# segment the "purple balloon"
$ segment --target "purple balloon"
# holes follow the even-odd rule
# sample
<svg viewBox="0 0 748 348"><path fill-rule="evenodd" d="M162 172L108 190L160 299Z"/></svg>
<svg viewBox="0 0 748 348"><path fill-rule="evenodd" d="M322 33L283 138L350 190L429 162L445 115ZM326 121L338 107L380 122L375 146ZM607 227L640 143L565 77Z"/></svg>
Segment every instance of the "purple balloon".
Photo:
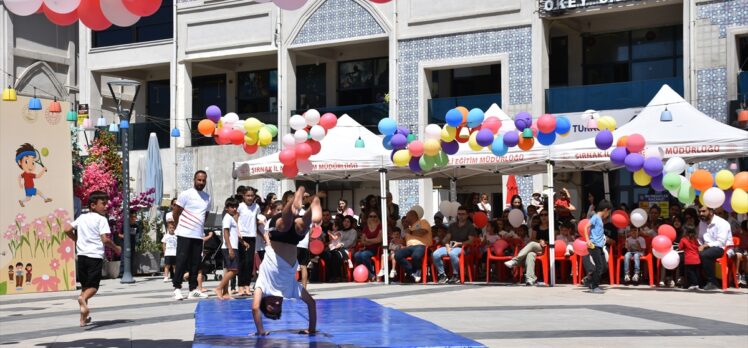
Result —
<svg viewBox="0 0 748 348"><path fill-rule="evenodd" d="M610 156L611 162L616 165L624 165L625 163L625 158L627 157L628 153L627 149L624 147L617 147L611 151Z"/></svg>
<svg viewBox="0 0 748 348"><path fill-rule="evenodd" d="M459 144L460 143L455 140L454 140L450 142L441 142L441 147L443 152L448 155L452 155L456 154L459 150Z"/></svg>
<svg viewBox="0 0 748 348"><path fill-rule="evenodd" d="M210 105L206 110L206 118L207 118L215 123L218 123L221 117L221 111L219 107L214 105Z"/></svg>
<svg viewBox="0 0 748 348"><path fill-rule="evenodd" d="M655 176L652 176L651 184L650 184L652 188L653 189L657 192L662 192L666 190L662 184L663 174L661 171L660 174Z"/></svg>
<svg viewBox="0 0 748 348"><path fill-rule="evenodd" d="M394 163L394 157L395 153L399 150L392 150L391 153L391 157L390 155L391 161L392 162Z"/></svg>
<svg viewBox="0 0 748 348"><path fill-rule="evenodd" d="M638 153L631 153L626 156L624 163L627 170L631 172L635 172L641 169L642 169L644 162L644 157Z"/></svg>
<svg viewBox="0 0 748 348"><path fill-rule="evenodd" d="M401 134L407 138L407 137L410 133L410 131L408 128L404 127L398 127L396 132L397 134Z"/></svg>
<svg viewBox="0 0 748 348"><path fill-rule="evenodd" d="M524 130L526 128L531 126L532 124L532 116L527 112L521 112L517 114L516 113L514 124L515 122L515 127L520 131Z"/></svg>
<svg viewBox="0 0 748 348"><path fill-rule="evenodd" d="M407 137L404 135L399 133L394 135L393 135L390 141L390 144L393 149L404 149L407 145Z"/></svg>
<svg viewBox="0 0 748 348"><path fill-rule="evenodd" d="M476 135L476 141L479 145L484 147L492 144L494 137L493 133L488 129L481 129Z"/></svg>
<svg viewBox="0 0 748 348"><path fill-rule="evenodd" d="M420 156L418 157L412 157L409 163L409 167L413 172L420 173L422 170L419 162L421 157Z"/></svg>
<svg viewBox="0 0 748 348"><path fill-rule="evenodd" d="M733 212L731 200L733 193L733 189L729 189L724 191L725 195L725 199L723 203L722 208L729 213Z"/></svg>
<svg viewBox="0 0 748 348"><path fill-rule="evenodd" d="M519 141L519 136L518 132L514 131L510 131L506 133L505 133L503 137L503 141L506 146L509 147L513 147L517 145Z"/></svg>
<svg viewBox="0 0 748 348"><path fill-rule="evenodd" d="M595 137L595 143L597 147L601 150L606 150L610 148L612 146L613 142L613 136L611 132L609 130L605 129L605 130L599 132Z"/></svg>
<svg viewBox="0 0 748 348"><path fill-rule="evenodd" d="M658 158L647 158L644 163L643 166L644 171L649 175L653 177L660 175L662 175L663 167L662 161Z"/></svg>

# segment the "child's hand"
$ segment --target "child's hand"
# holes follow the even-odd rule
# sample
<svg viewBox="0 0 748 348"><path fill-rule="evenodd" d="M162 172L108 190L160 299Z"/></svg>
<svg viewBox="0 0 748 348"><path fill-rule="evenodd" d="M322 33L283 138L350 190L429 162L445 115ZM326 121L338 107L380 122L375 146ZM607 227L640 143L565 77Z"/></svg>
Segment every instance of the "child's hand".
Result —
<svg viewBox="0 0 748 348"><path fill-rule="evenodd" d="M308 330L302 330L297 333L299 334L312 336L316 335L316 330L310 329L306 329Z"/></svg>
<svg viewBox="0 0 748 348"><path fill-rule="evenodd" d="M232 260L236 259L235 258L235 254L233 249L229 249L228 251L229 255L229 258Z"/></svg>

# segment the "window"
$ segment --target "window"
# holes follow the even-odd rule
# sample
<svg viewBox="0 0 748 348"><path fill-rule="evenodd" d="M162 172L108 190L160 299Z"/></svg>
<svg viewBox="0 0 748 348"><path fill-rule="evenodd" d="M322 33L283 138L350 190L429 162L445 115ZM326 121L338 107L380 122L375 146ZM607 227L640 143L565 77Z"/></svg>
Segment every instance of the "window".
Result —
<svg viewBox="0 0 748 348"><path fill-rule="evenodd" d="M748 36L738 37L738 62L740 71L748 71Z"/></svg>
<svg viewBox="0 0 748 348"><path fill-rule="evenodd" d="M137 23L129 27L124 27L113 26L103 31L93 32L92 41L93 47L103 47L159 40L173 38L173 0L163 0L161 7L157 12L150 16L141 18Z"/></svg>
<svg viewBox="0 0 748 348"><path fill-rule="evenodd" d="M550 42L549 63L549 84L551 87L564 86L568 86L568 39L567 35L562 37L552 37Z"/></svg>
<svg viewBox="0 0 748 348"><path fill-rule="evenodd" d="M469 109L476 108L486 110L494 103L501 106L501 64L493 64L469 67L431 71L431 99L428 103L428 111L429 123L445 124L444 116L449 110L458 106L463 106Z"/></svg>
<svg viewBox="0 0 748 348"><path fill-rule="evenodd" d="M389 72L387 58L372 59L342 62L338 63L338 105L341 106L380 103L384 101L384 97L388 92Z"/></svg>
<svg viewBox="0 0 748 348"><path fill-rule="evenodd" d="M201 119L205 119L205 111L209 105L217 105L225 114L226 110L226 74L195 77L192 78L192 119L191 123L192 143L193 146L210 145L215 145L214 139L201 135L197 130L197 125Z"/></svg>
<svg viewBox="0 0 748 348"><path fill-rule="evenodd" d="M321 108L326 106L326 64L312 64L312 65L297 66L297 109L302 110L307 110L313 108Z"/></svg>
<svg viewBox="0 0 748 348"><path fill-rule="evenodd" d="M132 132L131 143L133 150L142 150L147 149L150 133L156 133L160 148L168 148L170 145L170 80L161 80L159 81L148 81L146 87L146 114L150 117L144 122L131 123Z"/></svg>
<svg viewBox="0 0 748 348"><path fill-rule="evenodd" d="M237 77L237 113L244 119L250 116L258 118L264 123L273 124L277 124L277 69L246 72L238 72Z"/></svg>

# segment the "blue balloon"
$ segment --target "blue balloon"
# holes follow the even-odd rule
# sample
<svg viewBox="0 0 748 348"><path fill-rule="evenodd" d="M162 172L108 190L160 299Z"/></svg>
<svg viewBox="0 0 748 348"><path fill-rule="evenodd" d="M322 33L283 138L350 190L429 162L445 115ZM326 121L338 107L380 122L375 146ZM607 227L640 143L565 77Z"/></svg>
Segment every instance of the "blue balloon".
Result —
<svg viewBox="0 0 748 348"><path fill-rule="evenodd" d="M394 134L397 129L397 124L395 120L391 118L384 118L380 120L378 124L378 128L380 133L386 136Z"/></svg>
<svg viewBox="0 0 748 348"><path fill-rule="evenodd" d="M393 148L391 144L392 135L388 135L383 138L383 147L388 150L393 150Z"/></svg>
<svg viewBox="0 0 748 348"><path fill-rule="evenodd" d="M554 143L556 138L556 133L552 132L550 133L546 133L538 132L537 138L539 143L542 145L548 146Z"/></svg>
<svg viewBox="0 0 748 348"><path fill-rule="evenodd" d="M556 121L556 127L555 132L560 135L565 134L566 134L570 131L571 127L571 123L569 119L565 116L557 116Z"/></svg>
<svg viewBox="0 0 748 348"><path fill-rule="evenodd" d="M459 110L455 109L450 109L447 113L445 117L445 120L448 125L453 127L457 127L461 125L462 123L463 118L462 114Z"/></svg>
<svg viewBox="0 0 748 348"><path fill-rule="evenodd" d="M483 122L484 118L484 113L481 109L477 108L473 108L473 109L469 111L467 118L467 124L469 128L474 128L478 126Z"/></svg>
<svg viewBox="0 0 748 348"><path fill-rule="evenodd" d="M505 145L504 140L502 135L498 135L494 140L491 146L491 150L494 155L497 156L501 156L505 155L508 151L509 150L507 146Z"/></svg>
<svg viewBox="0 0 748 348"><path fill-rule="evenodd" d="M517 145L519 141L519 134L515 131L509 131L503 135L503 143L508 147L513 147Z"/></svg>

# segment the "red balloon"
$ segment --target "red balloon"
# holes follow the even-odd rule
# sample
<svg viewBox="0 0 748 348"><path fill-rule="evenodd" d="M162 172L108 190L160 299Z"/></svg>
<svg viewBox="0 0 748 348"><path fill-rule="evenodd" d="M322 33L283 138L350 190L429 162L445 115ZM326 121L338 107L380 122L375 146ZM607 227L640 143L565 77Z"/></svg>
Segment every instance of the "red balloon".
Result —
<svg viewBox="0 0 748 348"><path fill-rule="evenodd" d="M298 169L295 165L284 165L282 169L282 174L287 177L289 178L293 178L297 176L298 174Z"/></svg>
<svg viewBox="0 0 748 348"><path fill-rule="evenodd" d="M291 166L295 167L296 159L296 151L293 149L283 149L279 154L279 161L283 164L287 166ZM284 169L284 173L285 175L285 171Z"/></svg>
<svg viewBox="0 0 748 348"><path fill-rule="evenodd" d="M161 5L163 0L122 0L123 3L127 10L136 15L141 17L150 16L157 12Z"/></svg>
<svg viewBox="0 0 748 348"><path fill-rule="evenodd" d="M235 129L231 131L230 136L230 140L232 144L236 145L240 145L244 143L244 134L239 130Z"/></svg>
<svg viewBox="0 0 748 348"><path fill-rule="evenodd" d="M625 211L621 210L615 210L611 215L611 222L618 228L624 228L628 226L629 224L629 219L628 215Z"/></svg>
<svg viewBox="0 0 748 348"><path fill-rule="evenodd" d="M627 141L626 146L630 153L636 153L641 152L644 148L646 143L644 138L642 135L638 134L630 134Z"/></svg>
<svg viewBox="0 0 748 348"><path fill-rule="evenodd" d="M259 147L257 144L253 145L249 145L245 143L243 145L243 150L248 154L252 154L256 153Z"/></svg>
<svg viewBox="0 0 748 348"><path fill-rule="evenodd" d="M486 117L481 126L483 127L481 128L489 129L494 135L498 133L498 132L501 127L502 122L501 121L498 117Z"/></svg>
<svg viewBox="0 0 748 348"><path fill-rule="evenodd" d="M297 144L295 148L295 152L297 159L302 160L310 159L309 158L313 153L311 146L305 142L306 143Z"/></svg>
<svg viewBox="0 0 748 348"><path fill-rule="evenodd" d="M588 219L584 219L580 221L579 222L577 228L578 228L577 231L579 235L581 240L586 241L585 235L584 232L586 228L589 224L589 220Z"/></svg>
<svg viewBox="0 0 748 348"><path fill-rule="evenodd" d="M664 224L659 226L658 231L658 235L662 235L667 237L668 238L672 241L674 241L675 240L677 235L675 230L673 226L666 224Z"/></svg>
<svg viewBox="0 0 748 348"><path fill-rule="evenodd" d="M312 148L312 155L314 155L318 154L321 150L321 143L317 141L313 140L310 139L305 142Z"/></svg>
<svg viewBox="0 0 748 348"><path fill-rule="evenodd" d="M372 2L381 4L386 3L392 1L390 0L369 0Z"/></svg>
<svg viewBox="0 0 748 348"><path fill-rule="evenodd" d="M41 9L50 22L60 26L68 26L73 24L78 21L78 15L77 11L73 11L69 13L65 14L60 14L52 11L47 7L43 4Z"/></svg>
<svg viewBox="0 0 748 348"><path fill-rule="evenodd" d="M652 239L652 249L660 253L664 254L672 250L672 246L673 244L671 239L664 235L658 235Z"/></svg>
<svg viewBox="0 0 748 348"><path fill-rule="evenodd" d="M316 240L311 240L309 243L309 250L312 254L317 255L321 254L324 250L324 242L318 239L314 239Z"/></svg>
<svg viewBox="0 0 748 348"><path fill-rule="evenodd" d="M562 240L556 240L554 244L554 249L557 260L558 259L564 258L567 246L566 242Z"/></svg>
<svg viewBox="0 0 748 348"><path fill-rule="evenodd" d="M81 22L90 29L96 31L101 31L109 28L112 24L105 16L102 11L100 5L100 0L82 0L77 11Z"/></svg>
<svg viewBox="0 0 748 348"><path fill-rule="evenodd" d="M364 282L368 281L369 275L369 271L366 267L365 265L361 264L356 267L353 272L353 276L355 281L358 282Z"/></svg>
<svg viewBox="0 0 748 348"><path fill-rule="evenodd" d="M313 227L312 227L310 231L310 238L313 239L317 239L321 238L323 232L321 226L317 225Z"/></svg>
<svg viewBox="0 0 748 348"><path fill-rule="evenodd" d="M509 245L507 241L503 239L498 239L493 245L493 253L496 255L502 256L504 255L504 251L509 247Z"/></svg>
<svg viewBox="0 0 748 348"><path fill-rule="evenodd" d="M330 113L325 113L320 117L319 124L321 126L326 130L328 130L335 127L337 123L337 118L334 114Z"/></svg>
<svg viewBox="0 0 748 348"><path fill-rule="evenodd" d="M573 244L573 247L576 255L581 256L586 256L589 252L587 245L587 244L584 240L580 239L576 239Z"/></svg>
<svg viewBox="0 0 748 348"><path fill-rule="evenodd" d="M488 222L488 218L486 214L482 211L478 211L473 214L472 218L473 222L478 229L482 228L486 226Z"/></svg>
<svg viewBox="0 0 748 348"><path fill-rule="evenodd" d="M456 132L456 140L460 143L467 143L469 140L469 136L465 137L460 137L460 134L462 130L464 127L460 126L461 127L457 127Z"/></svg>

